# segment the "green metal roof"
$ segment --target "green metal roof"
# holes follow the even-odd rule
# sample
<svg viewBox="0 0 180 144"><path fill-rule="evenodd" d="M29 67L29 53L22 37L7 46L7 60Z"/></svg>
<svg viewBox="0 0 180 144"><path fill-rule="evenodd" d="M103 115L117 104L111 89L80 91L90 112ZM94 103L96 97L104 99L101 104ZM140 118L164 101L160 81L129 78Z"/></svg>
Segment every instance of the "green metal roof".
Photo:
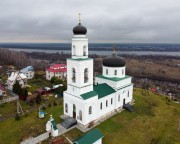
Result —
<svg viewBox="0 0 180 144"><path fill-rule="evenodd" d="M105 83L101 84L99 84L94 86L93 88L94 90L98 95L98 99L102 98L109 95L116 92L115 91L112 87L111 87Z"/></svg>
<svg viewBox="0 0 180 144"><path fill-rule="evenodd" d="M104 137L102 133L97 129L95 129L87 133L83 136L74 141L74 144L92 144L98 140Z"/></svg>
<svg viewBox="0 0 180 144"><path fill-rule="evenodd" d="M86 60L94 60L91 58L80 58L76 59L70 58L68 58L66 59L71 60L81 61Z"/></svg>
<svg viewBox="0 0 180 144"><path fill-rule="evenodd" d="M80 96L85 100L97 95L98 95L95 91L92 91L85 93Z"/></svg>
<svg viewBox="0 0 180 144"><path fill-rule="evenodd" d="M123 80L127 78L130 78L130 76L126 75L124 75L126 76L122 78L112 77L108 78L110 77L106 77L102 75L97 75L96 77L105 79L113 81L117 81L115 82Z"/></svg>
<svg viewBox="0 0 180 144"><path fill-rule="evenodd" d="M51 122L53 126L53 129L56 130L57 130L57 127L55 121L54 120L52 121Z"/></svg>

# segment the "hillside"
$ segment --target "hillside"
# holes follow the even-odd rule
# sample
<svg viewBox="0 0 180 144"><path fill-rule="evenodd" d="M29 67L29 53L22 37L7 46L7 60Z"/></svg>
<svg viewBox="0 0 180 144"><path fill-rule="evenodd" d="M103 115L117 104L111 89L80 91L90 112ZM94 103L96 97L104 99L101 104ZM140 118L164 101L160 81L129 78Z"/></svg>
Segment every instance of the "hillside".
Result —
<svg viewBox="0 0 180 144"><path fill-rule="evenodd" d="M142 89L135 89L134 92L135 106L134 104L135 112L131 113L127 111L124 111L107 120L99 125L98 127L104 135L103 144L159 144L180 143L180 132L178 132L178 128L180 116L180 105L173 102L168 102L168 100L163 96L156 95L152 93L148 96L142 96ZM72 140L82 134L77 129L69 132L67 135Z"/></svg>
<svg viewBox="0 0 180 144"><path fill-rule="evenodd" d="M104 135L103 144L153 144L176 143L180 142L180 132L178 132L179 123L180 115L180 105L173 102L169 102L164 96L156 95L152 93L147 96L142 96L142 89L135 89L134 92L135 106L134 104L135 112L131 113L127 111L124 111L116 115L102 123L98 127ZM37 116L37 112L30 113L25 117L18 121L13 118L7 120L0 123L0 143L7 144L12 143L10 144L15 144L19 143L20 139L27 137L28 135L35 136L45 132L45 123L49 118L49 114L52 114L58 124L60 122L59 115L63 113L62 100L58 106L53 106L45 110L48 114L44 119L39 119ZM74 129L65 134L69 139L73 140L83 134L78 129ZM1 110L5 108L6 109L10 109L12 104L8 104L3 107L0 107ZM42 143L48 143L47 141Z"/></svg>

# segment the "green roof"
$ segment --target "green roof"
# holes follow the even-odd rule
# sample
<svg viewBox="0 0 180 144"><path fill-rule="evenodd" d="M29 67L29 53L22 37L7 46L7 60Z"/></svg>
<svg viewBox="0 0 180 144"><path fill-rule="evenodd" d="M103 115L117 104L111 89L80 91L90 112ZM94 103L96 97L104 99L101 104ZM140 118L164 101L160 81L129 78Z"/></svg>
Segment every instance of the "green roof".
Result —
<svg viewBox="0 0 180 144"><path fill-rule="evenodd" d="M94 91L91 91L83 94L81 94L81 97L85 100L97 95L98 94Z"/></svg>
<svg viewBox="0 0 180 144"><path fill-rule="evenodd" d="M106 77L102 75L97 75L96 77L105 79L113 81L117 81L115 82L122 80L127 79L125 78L130 78L130 76L126 75L124 75L126 76L122 78L112 77L108 78L110 77Z"/></svg>
<svg viewBox="0 0 180 144"><path fill-rule="evenodd" d="M70 58L68 58L66 59L71 60L81 61L86 60L92 60L92 58L80 58L76 59Z"/></svg>
<svg viewBox="0 0 180 144"><path fill-rule="evenodd" d="M94 86L93 88L94 90L98 95L98 99L102 98L111 94L115 92L115 90L111 87L105 83L101 84L99 84Z"/></svg>
<svg viewBox="0 0 180 144"><path fill-rule="evenodd" d="M104 137L102 133L97 129L95 129L87 133L83 136L74 141L74 144L92 144L103 137Z"/></svg>
<svg viewBox="0 0 180 144"><path fill-rule="evenodd" d="M53 126L53 129L56 130L57 130L57 127L55 121L54 120L52 121L51 122Z"/></svg>

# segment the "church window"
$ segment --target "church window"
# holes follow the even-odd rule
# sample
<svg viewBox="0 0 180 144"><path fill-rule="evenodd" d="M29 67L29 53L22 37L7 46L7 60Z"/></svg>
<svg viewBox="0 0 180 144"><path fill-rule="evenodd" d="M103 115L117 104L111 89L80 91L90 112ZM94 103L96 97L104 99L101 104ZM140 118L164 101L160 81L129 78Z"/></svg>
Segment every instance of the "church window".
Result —
<svg viewBox="0 0 180 144"><path fill-rule="evenodd" d="M65 107L65 112L68 113L68 106L66 102Z"/></svg>
<svg viewBox="0 0 180 144"><path fill-rule="evenodd" d="M90 106L89 109L89 114L92 114L92 106Z"/></svg>
<svg viewBox="0 0 180 144"><path fill-rule="evenodd" d="M101 110L102 108L102 103L101 101L100 108Z"/></svg>
<svg viewBox="0 0 180 144"><path fill-rule="evenodd" d="M86 56L86 46L84 44L83 49L83 56Z"/></svg>
<svg viewBox="0 0 180 144"><path fill-rule="evenodd" d="M106 75L108 75L108 69L106 69Z"/></svg>
<svg viewBox="0 0 180 144"><path fill-rule="evenodd" d="M108 107L108 100L106 100L106 107Z"/></svg>
<svg viewBox="0 0 180 144"><path fill-rule="evenodd" d="M113 104L113 98L111 98L111 104Z"/></svg>
<svg viewBox="0 0 180 144"><path fill-rule="evenodd" d="M82 122L82 111L80 109L79 114L79 118Z"/></svg>
<svg viewBox="0 0 180 144"><path fill-rule="evenodd" d="M73 46L73 53L74 57L76 54L76 50L74 44Z"/></svg>
<svg viewBox="0 0 180 144"><path fill-rule="evenodd" d="M129 96L129 90L128 92L128 98Z"/></svg>
<svg viewBox="0 0 180 144"><path fill-rule="evenodd" d="M120 94L118 94L118 101L120 101Z"/></svg>
<svg viewBox="0 0 180 144"><path fill-rule="evenodd" d="M114 75L117 75L117 70L115 70L114 73Z"/></svg>
<svg viewBox="0 0 180 144"><path fill-rule="evenodd" d="M124 68L122 71L122 75L124 75Z"/></svg>
<svg viewBox="0 0 180 144"><path fill-rule="evenodd" d="M84 70L84 83L87 83L88 81L88 69L86 67Z"/></svg>
<svg viewBox="0 0 180 144"><path fill-rule="evenodd" d="M75 68L72 68L72 82L75 83L76 79L76 73Z"/></svg>
<svg viewBox="0 0 180 144"><path fill-rule="evenodd" d="M76 107L74 103L73 106L73 112L76 112Z"/></svg>

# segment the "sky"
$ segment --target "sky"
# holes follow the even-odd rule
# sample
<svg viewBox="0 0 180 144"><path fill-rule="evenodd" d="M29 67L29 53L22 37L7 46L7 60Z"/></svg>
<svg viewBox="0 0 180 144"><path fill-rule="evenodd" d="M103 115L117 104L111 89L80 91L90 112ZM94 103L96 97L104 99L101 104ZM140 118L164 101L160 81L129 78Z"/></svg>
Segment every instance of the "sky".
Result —
<svg viewBox="0 0 180 144"><path fill-rule="evenodd" d="M78 13L81 13L81 22L87 29L87 35L89 42L98 43L174 43L180 43L180 0L0 0L0 42L71 42L73 35L72 30L78 23Z"/></svg>

